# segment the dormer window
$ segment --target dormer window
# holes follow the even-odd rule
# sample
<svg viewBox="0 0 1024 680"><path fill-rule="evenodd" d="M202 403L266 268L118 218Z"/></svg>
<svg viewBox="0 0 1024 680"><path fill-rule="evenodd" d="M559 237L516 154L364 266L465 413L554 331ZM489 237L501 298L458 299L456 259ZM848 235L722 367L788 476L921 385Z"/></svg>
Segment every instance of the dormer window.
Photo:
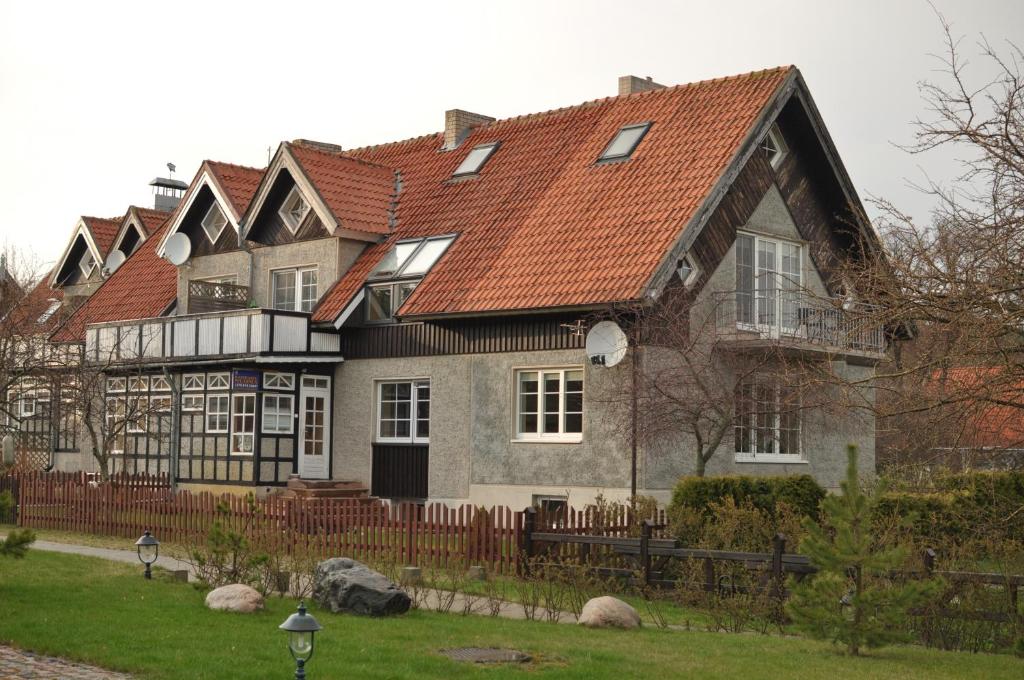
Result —
<svg viewBox="0 0 1024 680"><path fill-rule="evenodd" d="M370 274L368 278L371 282L366 288L366 321L370 323L384 323L393 321L397 312L413 292L418 284L441 257L456 238L452 235L398 242Z"/></svg>
<svg viewBox="0 0 1024 680"><path fill-rule="evenodd" d="M42 324L47 322L56 312L61 306L61 300L51 299L50 304L44 313L37 319L37 323Z"/></svg>
<svg viewBox="0 0 1024 680"><path fill-rule="evenodd" d="M298 229L309 210L309 205L304 199L299 191L297 186L293 186L279 210L279 214L289 230L294 234Z"/></svg>
<svg viewBox="0 0 1024 680"><path fill-rule="evenodd" d="M701 271L693 258L690 254L686 254L678 263L677 268L677 273L684 287L688 289L692 287L697 281L700 275Z"/></svg>
<svg viewBox="0 0 1024 680"><path fill-rule="evenodd" d="M632 154L650 128L651 122L629 125L622 127L604 150L599 157L599 162L624 160L630 158Z"/></svg>
<svg viewBox="0 0 1024 680"><path fill-rule="evenodd" d="M88 248L80 259L78 265L83 274L86 279L90 277L96 266L96 262L90 250Z"/></svg>
<svg viewBox="0 0 1024 680"><path fill-rule="evenodd" d="M201 222L201 225L209 240L214 245L227 224L226 218L215 201L210 207Z"/></svg>
<svg viewBox="0 0 1024 680"><path fill-rule="evenodd" d="M484 165L498 148L499 142L495 142L477 146L470 151L462 162L456 169L452 176L455 178L478 175Z"/></svg>
<svg viewBox="0 0 1024 680"><path fill-rule="evenodd" d="M777 124L773 124L763 139L760 145L761 149L765 152L773 169L777 169L788 151L788 148L782 136Z"/></svg>

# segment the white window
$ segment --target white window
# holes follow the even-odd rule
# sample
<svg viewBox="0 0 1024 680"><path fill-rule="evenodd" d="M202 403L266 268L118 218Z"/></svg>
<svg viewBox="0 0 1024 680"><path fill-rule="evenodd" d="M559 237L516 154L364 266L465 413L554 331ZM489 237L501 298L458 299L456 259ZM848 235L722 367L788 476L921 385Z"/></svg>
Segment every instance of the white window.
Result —
<svg viewBox="0 0 1024 680"><path fill-rule="evenodd" d="M690 288L696 283L700 276L701 271L695 260L690 254L686 254L677 264L677 273L681 282L685 288Z"/></svg>
<svg viewBox="0 0 1024 680"><path fill-rule="evenodd" d="M761 142L761 148L767 155L772 168L777 168L784 158L788 150L788 148L777 124L773 124Z"/></svg>
<svg viewBox="0 0 1024 680"><path fill-rule="evenodd" d="M204 411L205 400L203 395L182 395L182 411Z"/></svg>
<svg viewBox="0 0 1024 680"><path fill-rule="evenodd" d="M35 416L37 408L37 403L33 394L23 394L19 400L19 417L24 418Z"/></svg>
<svg viewBox="0 0 1024 680"><path fill-rule="evenodd" d="M607 161L628 159L650 128L650 122L632 125L628 125L621 128L599 156L599 161Z"/></svg>
<svg viewBox="0 0 1024 680"><path fill-rule="evenodd" d="M380 382L377 389L378 406L377 411L377 441L399 443L429 443L430 387L430 380L408 380Z"/></svg>
<svg viewBox="0 0 1024 680"><path fill-rule="evenodd" d="M230 440L230 453L237 455L251 455L254 449L256 394L235 394L232 399L231 429Z"/></svg>
<svg viewBox="0 0 1024 680"><path fill-rule="evenodd" d="M183 391L202 391L204 388L205 376L202 374L188 374L183 377Z"/></svg>
<svg viewBox="0 0 1024 680"><path fill-rule="evenodd" d="M90 250L87 249L80 259L78 265L85 278L89 278L96 266L96 262Z"/></svg>
<svg viewBox="0 0 1024 680"><path fill-rule="evenodd" d="M133 392L143 392L148 391L149 383L149 378L144 376L135 376L128 379L128 391Z"/></svg>
<svg viewBox="0 0 1024 680"><path fill-rule="evenodd" d="M126 378L122 377L112 377L106 379L106 392L124 392L126 388Z"/></svg>
<svg viewBox="0 0 1024 680"><path fill-rule="evenodd" d="M736 320L739 325L756 328L769 333L795 333L799 323L802 277L802 247L796 243L746 234L738 234L736 241Z"/></svg>
<svg viewBox="0 0 1024 680"><path fill-rule="evenodd" d="M319 389L329 389L329 379L325 377L311 376L303 376L302 381L303 388L304 387Z"/></svg>
<svg viewBox="0 0 1024 680"><path fill-rule="evenodd" d="M270 434L293 434L293 420L294 404L293 395L275 394L264 394L263 399L262 424L262 432Z"/></svg>
<svg viewBox="0 0 1024 680"><path fill-rule="evenodd" d="M170 396L153 396L150 402L151 406L150 410L156 412L170 412L172 409L172 401Z"/></svg>
<svg viewBox="0 0 1024 680"><path fill-rule="evenodd" d="M49 306L37 320L37 323L42 324L48 321L56 312L61 306L61 301L57 300L51 300Z"/></svg>
<svg viewBox="0 0 1024 680"><path fill-rule="evenodd" d="M113 433L119 430L124 421L126 409L126 402L124 397L109 397L106 399L105 418L105 422L107 433Z"/></svg>
<svg viewBox="0 0 1024 680"><path fill-rule="evenodd" d="M297 187L293 186L279 210L279 214L287 227L292 233L296 232L309 210L309 205L303 198Z"/></svg>
<svg viewBox="0 0 1024 680"><path fill-rule="evenodd" d="M274 309L308 312L312 310L318 299L318 274L316 266L294 269L280 270L272 272L272 305Z"/></svg>
<svg viewBox="0 0 1024 680"><path fill-rule="evenodd" d="M498 147L498 142L484 144L473 148L454 172L452 177L458 177L478 174L483 166Z"/></svg>
<svg viewBox="0 0 1024 680"><path fill-rule="evenodd" d="M294 374L289 373L271 372L268 371L263 374L263 389L290 390L294 390Z"/></svg>
<svg viewBox="0 0 1024 680"><path fill-rule="evenodd" d="M151 380L151 391L171 391L171 386L167 378L162 376L154 376Z"/></svg>
<svg viewBox="0 0 1024 680"><path fill-rule="evenodd" d="M229 378L228 373L213 373L208 376L207 386L209 390L224 389L229 389Z"/></svg>
<svg viewBox="0 0 1024 680"><path fill-rule="evenodd" d="M370 286L367 291L367 322L380 323L392 321L398 311L415 289L418 282L413 281L389 284L381 284Z"/></svg>
<svg viewBox="0 0 1024 680"><path fill-rule="evenodd" d="M211 243L216 243L228 221L215 200L201 221L201 225L208 238Z"/></svg>
<svg viewBox="0 0 1024 680"><path fill-rule="evenodd" d="M126 413L127 423L127 431L130 433L141 433L146 431L146 425L149 408L149 400L145 397L132 397L127 400L127 409Z"/></svg>
<svg viewBox="0 0 1024 680"><path fill-rule="evenodd" d="M736 459L788 462L801 459L801 419L799 394L795 389L770 376L756 376L740 383L736 390L734 435Z"/></svg>
<svg viewBox="0 0 1024 680"><path fill-rule="evenodd" d="M229 396L226 394L216 394L214 395L208 395L206 402L206 422L205 433L224 433L228 432L229 410Z"/></svg>
<svg viewBox="0 0 1024 680"><path fill-rule="evenodd" d="M563 369L527 369L515 371L516 420L516 435L518 439L531 440L581 441L583 428L583 394L584 372L582 368L567 368Z"/></svg>

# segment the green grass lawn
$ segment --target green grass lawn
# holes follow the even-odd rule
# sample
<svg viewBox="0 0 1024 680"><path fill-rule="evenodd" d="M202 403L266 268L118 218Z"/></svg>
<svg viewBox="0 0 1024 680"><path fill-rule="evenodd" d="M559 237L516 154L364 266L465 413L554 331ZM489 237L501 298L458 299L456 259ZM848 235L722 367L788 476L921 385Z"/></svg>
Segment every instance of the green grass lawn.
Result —
<svg viewBox="0 0 1024 680"><path fill-rule="evenodd" d="M365 619L313 610L324 626L309 670L310 678L520 678L527 674L553 678L654 678L675 677L726 678L889 678L1020 678L1024 673L1024 661L1012 657L939 652L917 647L895 647L877 651L866 658L847 658L827 644L794 638L645 629L638 631L594 631L568 625L415 612L390 619ZM0 560L0 642L133 673L142 678L289 678L293 668L279 624L295 607L293 600L270 599L267 611L252 616L209 611L202 606L203 594L188 585L163 580L143 581L139 568L85 557L33 551L25 560ZM533 655L535 662L523 667L478 667L446 660L437 650L456 646L513 647Z"/></svg>

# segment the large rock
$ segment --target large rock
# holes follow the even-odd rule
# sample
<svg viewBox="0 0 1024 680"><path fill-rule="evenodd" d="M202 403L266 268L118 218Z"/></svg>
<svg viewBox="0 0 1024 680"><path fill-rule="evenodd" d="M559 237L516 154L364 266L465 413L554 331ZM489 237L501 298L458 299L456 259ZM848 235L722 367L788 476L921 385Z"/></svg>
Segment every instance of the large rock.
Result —
<svg viewBox="0 0 1024 680"><path fill-rule="evenodd" d="M583 608L578 623L585 626L597 628L637 628L642 624L638 613L633 607L619 599L608 596L602 596L588 601Z"/></svg>
<svg viewBox="0 0 1024 680"><path fill-rule="evenodd" d="M246 613L250 613L264 608L264 599L260 593L251 587L243 584L232 584L217 588L208 593L205 602L207 607L211 609Z"/></svg>
<svg viewBox="0 0 1024 680"><path fill-rule="evenodd" d="M332 558L318 564L314 577L313 599L321 606L335 612L347 612L361 615L380 616L405 613L409 610L411 603L410 596L383 575L356 561L348 558Z"/></svg>

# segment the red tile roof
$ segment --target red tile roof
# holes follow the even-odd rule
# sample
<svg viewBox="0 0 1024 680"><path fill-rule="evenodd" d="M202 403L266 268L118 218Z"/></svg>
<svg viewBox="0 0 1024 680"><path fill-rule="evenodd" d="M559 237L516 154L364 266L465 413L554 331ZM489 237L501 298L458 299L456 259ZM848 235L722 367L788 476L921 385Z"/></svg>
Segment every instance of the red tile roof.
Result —
<svg viewBox="0 0 1024 680"><path fill-rule="evenodd" d="M394 170L388 167L308 146L300 142L286 144L288 149L312 183L341 228L374 234L390 234L389 212L394 195L396 178Z"/></svg>
<svg viewBox="0 0 1024 680"><path fill-rule="evenodd" d="M59 310L43 323L39 323L39 319L49 308L53 301L63 301L64 295L62 288L51 288L49 284L50 277L52 272L48 272L39 282L17 305L10 313L10 320L19 333L33 334L50 332L62 322L68 315L66 310Z"/></svg>
<svg viewBox="0 0 1024 680"><path fill-rule="evenodd" d="M82 220L91 233L98 249L101 261L106 257L120 229L123 217L107 218L101 218L86 216L82 216Z"/></svg>
<svg viewBox="0 0 1024 680"><path fill-rule="evenodd" d="M403 184L397 207L397 227L386 242L368 248L314 311L314 320L332 322L362 286L367 275L397 239L457 232L459 236L399 312L404 316L588 305L639 298L667 253L725 171L768 102L795 69L788 67L606 99L564 109L498 121L475 129L455 151L441 152L442 134L347 152L351 156L399 170ZM653 125L628 162L596 164L598 156L622 125L651 121ZM453 182L450 175L475 145L494 141L502 143L476 178Z"/></svg>
<svg viewBox="0 0 1024 680"><path fill-rule="evenodd" d="M147 237L153 234L167 219L170 216L170 212L138 207L133 207L142 222L142 226Z"/></svg>
<svg viewBox="0 0 1024 680"><path fill-rule="evenodd" d="M934 384L947 400L960 404L960 436L949 442L950 446L981 449L1015 449L1024 448L1024 385L1020 384L1016 376L996 367L957 367L942 371L936 371L933 376Z"/></svg>
<svg viewBox="0 0 1024 680"><path fill-rule="evenodd" d="M233 209L239 218L245 212L264 174L264 170L245 166L207 160L205 163L218 183L225 191Z"/></svg>

